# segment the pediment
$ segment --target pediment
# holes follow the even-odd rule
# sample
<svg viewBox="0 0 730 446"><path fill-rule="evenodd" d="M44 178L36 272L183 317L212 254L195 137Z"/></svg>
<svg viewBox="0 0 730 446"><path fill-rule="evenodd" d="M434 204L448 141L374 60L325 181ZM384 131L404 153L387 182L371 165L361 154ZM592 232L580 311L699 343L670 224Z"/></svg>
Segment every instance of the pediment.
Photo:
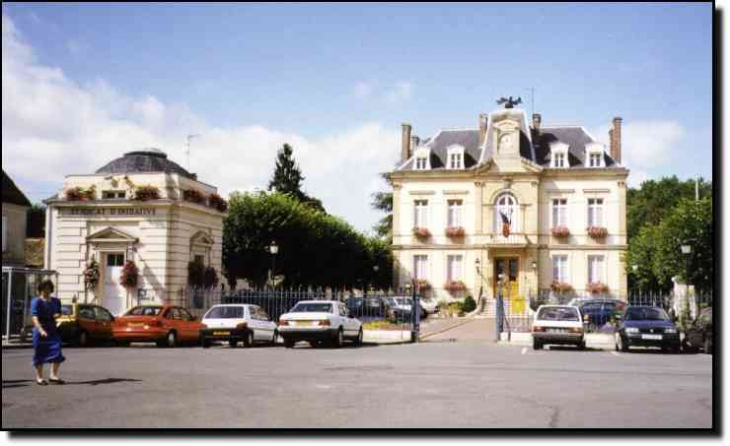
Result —
<svg viewBox="0 0 730 446"><path fill-rule="evenodd" d="M86 238L88 242L99 243L118 243L122 242L125 243L137 243L138 238L118 229L112 227L108 227L90 235Z"/></svg>
<svg viewBox="0 0 730 446"><path fill-rule="evenodd" d="M203 231L198 231L191 237L190 241L191 245L208 246L213 246L215 243L214 239L210 235Z"/></svg>

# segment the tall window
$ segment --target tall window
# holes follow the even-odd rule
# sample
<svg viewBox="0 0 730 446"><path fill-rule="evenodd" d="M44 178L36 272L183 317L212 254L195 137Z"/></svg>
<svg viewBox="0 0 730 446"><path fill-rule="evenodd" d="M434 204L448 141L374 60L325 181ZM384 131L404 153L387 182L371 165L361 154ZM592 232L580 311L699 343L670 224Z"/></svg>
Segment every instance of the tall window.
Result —
<svg viewBox="0 0 730 446"><path fill-rule="evenodd" d="M560 168L566 167L567 166L566 159L566 153L562 152L556 152L554 153L553 154L553 167Z"/></svg>
<svg viewBox="0 0 730 446"><path fill-rule="evenodd" d="M563 226L567 226L567 199L552 199L552 227Z"/></svg>
<svg viewBox="0 0 730 446"><path fill-rule="evenodd" d="M427 157L425 156L420 156L416 157L416 164L415 169L418 170L426 170L427 168Z"/></svg>
<svg viewBox="0 0 730 446"><path fill-rule="evenodd" d="M454 152L449 154L449 168L454 169L461 169L463 166L463 157L462 153Z"/></svg>
<svg viewBox="0 0 730 446"><path fill-rule="evenodd" d="M419 228L424 228L428 227L428 223L427 219L428 215L428 200L415 200L414 205L414 227Z"/></svg>
<svg viewBox="0 0 730 446"><path fill-rule="evenodd" d="M568 281L568 255L557 255L553 257L553 280L565 283L569 282Z"/></svg>
<svg viewBox="0 0 730 446"><path fill-rule="evenodd" d="M447 255L447 281L458 281L462 280L462 273L463 255Z"/></svg>
<svg viewBox="0 0 730 446"><path fill-rule="evenodd" d="M447 205L448 212L447 219L447 223L448 227L462 227L462 200L448 200Z"/></svg>
<svg viewBox="0 0 730 446"><path fill-rule="evenodd" d="M428 257L425 255L414 255L413 260L414 260L413 271L413 275L415 279L427 279L427 269Z"/></svg>
<svg viewBox="0 0 730 446"><path fill-rule="evenodd" d="M605 283L603 274L604 270L604 256L600 255L589 255L588 258L588 283Z"/></svg>
<svg viewBox="0 0 730 446"><path fill-rule="evenodd" d="M517 201L514 196L508 193L504 193L497 197L495 202L494 223L494 231L497 235L502 233L503 224L505 220L509 222L510 230L511 233L519 232L519 209Z"/></svg>
<svg viewBox="0 0 730 446"><path fill-rule="evenodd" d="M603 227L603 199L599 198L592 198L588 200L588 226Z"/></svg>
<svg viewBox="0 0 730 446"><path fill-rule="evenodd" d="M601 158L602 154L600 153L590 153L589 158L589 167L600 167L601 165Z"/></svg>

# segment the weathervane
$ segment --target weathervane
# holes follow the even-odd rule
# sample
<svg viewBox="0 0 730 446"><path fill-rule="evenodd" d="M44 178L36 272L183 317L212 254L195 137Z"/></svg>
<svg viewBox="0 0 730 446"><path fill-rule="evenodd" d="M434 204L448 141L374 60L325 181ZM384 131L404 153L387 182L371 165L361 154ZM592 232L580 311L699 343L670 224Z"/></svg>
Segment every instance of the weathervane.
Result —
<svg viewBox="0 0 730 446"><path fill-rule="evenodd" d="M499 105L505 104L504 105L505 109L509 109L514 108L515 105L519 105L522 101L520 96L516 99L512 99L514 98L510 95L509 98L501 97L495 102Z"/></svg>

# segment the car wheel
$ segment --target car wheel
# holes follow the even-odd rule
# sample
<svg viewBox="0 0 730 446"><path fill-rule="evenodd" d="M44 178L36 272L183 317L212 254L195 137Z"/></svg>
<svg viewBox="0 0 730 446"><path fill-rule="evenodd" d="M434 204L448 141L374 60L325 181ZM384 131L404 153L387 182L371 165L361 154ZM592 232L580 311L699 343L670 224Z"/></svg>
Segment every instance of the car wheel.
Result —
<svg viewBox="0 0 730 446"><path fill-rule="evenodd" d="M536 350L542 350L543 346L542 343L536 340L533 340L533 349Z"/></svg>
<svg viewBox="0 0 730 446"><path fill-rule="evenodd" d="M359 330L358 335L354 343L354 345L358 347L362 346L363 342L363 331L362 326Z"/></svg>
<svg viewBox="0 0 730 446"><path fill-rule="evenodd" d="M333 339L332 343L334 348L338 348L342 346L344 342L344 337L342 328L340 328L337 332L336 336Z"/></svg>
<svg viewBox="0 0 730 446"><path fill-rule="evenodd" d="M713 347L711 338L710 338L706 336L703 343L703 349L705 354L712 354Z"/></svg>
<svg viewBox="0 0 730 446"><path fill-rule="evenodd" d="M285 348L294 348L295 343L294 340L284 338L284 344Z"/></svg>
<svg viewBox="0 0 730 446"><path fill-rule="evenodd" d="M89 341L87 332L83 330L81 330L78 335L77 340L77 345L80 347L84 347L88 346L88 341Z"/></svg>
<svg viewBox="0 0 730 446"><path fill-rule="evenodd" d="M275 329L274 332L271 342L271 345L275 345L277 341L278 333L277 329L276 331Z"/></svg>
<svg viewBox="0 0 730 446"><path fill-rule="evenodd" d="M577 348L580 350L584 350L586 349L586 345L585 341L581 341L578 345L577 343Z"/></svg>
<svg viewBox="0 0 730 446"><path fill-rule="evenodd" d="M205 338L201 338L201 346L204 348L209 348L211 344L210 340L209 340Z"/></svg>
<svg viewBox="0 0 730 446"><path fill-rule="evenodd" d="M170 331L167 335L164 344L167 347L172 348L176 346L177 344L177 336L175 332L174 331Z"/></svg>
<svg viewBox="0 0 730 446"><path fill-rule="evenodd" d="M115 345L119 347L128 347L130 346L130 342L126 341L114 341Z"/></svg>
<svg viewBox="0 0 730 446"><path fill-rule="evenodd" d="M319 342L317 341L308 341L309 344L311 348L317 348L319 346Z"/></svg>
<svg viewBox="0 0 730 446"><path fill-rule="evenodd" d="M234 338L230 338L228 343L231 348L236 348L238 344L238 340Z"/></svg>
<svg viewBox="0 0 730 446"><path fill-rule="evenodd" d="M253 331L248 331L245 336L243 342L245 347L249 347L253 346L254 342Z"/></svg>

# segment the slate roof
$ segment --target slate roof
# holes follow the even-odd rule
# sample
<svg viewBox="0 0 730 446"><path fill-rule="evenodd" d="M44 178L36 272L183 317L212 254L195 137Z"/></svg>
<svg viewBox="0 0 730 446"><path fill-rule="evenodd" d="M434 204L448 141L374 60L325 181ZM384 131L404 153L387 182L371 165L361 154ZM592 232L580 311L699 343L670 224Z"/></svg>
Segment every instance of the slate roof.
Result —
<svg viewBox="0 0 730 446"><path fill-rule="evenodd" d="M2 170L2 202L31 207L31 203L28 199L16 185L14 181Z"/></svg>
<svg viewBox="0 0 730 446"><path fill-rule="evenodd" d="M140 173L175 173L190 178L194 178L194 176L178 164L168 159L165 153L157 149L146 149L125 153L123 157L118 158L108 163L96 171L97 174L117 174Z"/></svg>
<svg viewBox="0 0 730 446"><path fill-rule="evenodd" d="M532 135L536 153L537 164L544 166L550 166L550 144L557 141L567 144L569 146L568 155L568 160L571 167L581 167L585 165L585 145L595 141L581 126L567 126L565 127L543 127L538 133L533 130ZM609 154L604 152L604 158L606 167L618 166L617 164Z"/></svg>

